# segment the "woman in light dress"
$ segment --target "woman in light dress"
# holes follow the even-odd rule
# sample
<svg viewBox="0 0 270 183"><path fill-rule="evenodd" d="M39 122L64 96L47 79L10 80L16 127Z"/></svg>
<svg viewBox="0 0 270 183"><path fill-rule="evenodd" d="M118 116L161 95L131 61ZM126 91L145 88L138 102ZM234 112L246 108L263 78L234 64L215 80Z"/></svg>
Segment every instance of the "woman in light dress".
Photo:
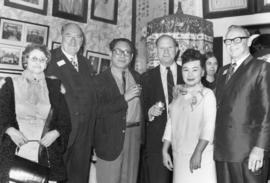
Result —
<svg viewBox="0 0 270 183"><path fill-rule="evenodd" d="M0 86L0 182L4 183L8 182L8 173L11 163L15 156L15 148L19 147L17 155L29 160L48 166L48 158L49 158L51 171L49 176L50 182L54 182L61 181L66 179L66 173L63 160L63 153L65 152L71 127L69 113L61 86L60 80L45 77L44 71L50 59L50 53L45 45L30 44L25 49L23 53L23 62L25 69L20 76L12 78L5 78L2 82L2 86ZM42 149L40 157L38 154L40 146L39 143L47 147L49 156L47 158L45 148ZM31 142L31 140L36 140L40 143ZM49 115L51 120L47 120Z"/></svg>
<svg viewBox="0 0 270 183"><path fill-rule="evenodd" d="M203 67L204 65L204 60L199 51L192 49L187 49L182 56L182 73L185 84L176 87L175 92L175 97L169 107L169 118L167 122L163 138L163 147L162 151L163 155L163 163L169 170L173 170L173 183L216 183L216 177L215 164L213 158L213 146L212 142L214 133L216 112L216 100L213 91L205 87L201 83L201 78L204 73ZM173 162L168 151L171 144L172 146Z"/></svg>

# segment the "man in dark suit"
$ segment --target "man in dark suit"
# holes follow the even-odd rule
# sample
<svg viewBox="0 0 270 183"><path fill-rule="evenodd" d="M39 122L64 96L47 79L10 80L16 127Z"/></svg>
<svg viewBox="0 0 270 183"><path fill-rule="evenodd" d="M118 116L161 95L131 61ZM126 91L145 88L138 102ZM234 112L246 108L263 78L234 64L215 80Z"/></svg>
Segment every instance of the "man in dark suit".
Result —
<svg viewBox="0 0 270 183"><path fill-rule="evenodd" d="M92 85L92 81L90 75L90 69L84 57L78 54L83 42L83 33L80 27L77 24L69 23L63 26L61 31L62 37L62 42L61 47L54 50L52 50L52 58L47 69L46 74L56 76L63 84L66 91L65 98L67 102L70 113L72 128L69 138L68 146L65 154L64 159L66 165L68 178L67 183L84 183L88 182L88 177L89 173L91 152L92 136L93 125L95 116L94 112L96 104L95 93Z"/></svg>
<svg viewBox="0 0 270 183"><path fill-rule="evenodd" d="M226 46L228 53L232 60L231 64L222 68L218 74L216 95L217 97L217 109L216 126L214 142L214 159L216 160L217 178L218 183L266 183L268 164L268 158L266 151L270 151L270 73L270 64L264 61L253 58L250 54L248 41L249 37L249 32L245 29L239 26L232 25L228 29L224 42Z"/></svg>
<svg viewBox="0 0 270 183"><path fill-rule="evenodd" d="M98 98L97 120L95 130L95 137L94 148L97 156L96 169L98 183L136 183L138 172L139 155L141 140L140 142L142 114L140 97L141 90L139 74L133 70L128 68L135 53L135 49L132 43L128 39L122 38L115 39L110 43L111 55L111 67L96 77L95 80Z"/></svg>
<svg viewBox="0 0 270 183"><path fill-rule="evenodd" d="M167 120L167 113L168 105L172 99L172 87L177 84L183 83L181 71L181 67L175 63L175 58L177 54L178 50L178 45L174 38L168 35L163 35L158 38L156 42L158 57L161 65L145 73L143 77L143 93L142 91L144 106L144 114L146 121L145 129L146 133L145 152L149 183L169 183L172 179L171 180L172 173L163 165L162 160L162 138L166 124ZM162 103L164 107L158 105L157 102Z"/></svg>

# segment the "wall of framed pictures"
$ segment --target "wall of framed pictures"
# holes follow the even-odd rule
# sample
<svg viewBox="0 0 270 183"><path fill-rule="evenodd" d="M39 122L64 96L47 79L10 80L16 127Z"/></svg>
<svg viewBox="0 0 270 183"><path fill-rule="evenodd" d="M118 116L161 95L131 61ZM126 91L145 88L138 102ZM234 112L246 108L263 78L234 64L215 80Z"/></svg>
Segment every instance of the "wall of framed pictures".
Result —
<svg viewBox="0 0 270 183"><path fill-rule="evenodd" d="M114 17L108 17L104 15L94 14L98 17L104 18L108 20L112 20L117 19L114 24L103 20L91 17L91 6L93 5L92 0L37 0L33 1L19 0L2 0L0 3L0 17L10 18L16 20L42 24L50 27L48 41L48 48L53 47L52 42L61 42L61 27L64 23L71 22L79 24L82 28L85 34L86 40L85 50L84 54L86 54L86 50L108 53L109 51L108 43L114 38L119 37L131 38L131 31L132 5L133 0L115 0L112 2L117 2L117 7L114 6L113 13ZM96 7L99 1L96 1Z"/></svg>

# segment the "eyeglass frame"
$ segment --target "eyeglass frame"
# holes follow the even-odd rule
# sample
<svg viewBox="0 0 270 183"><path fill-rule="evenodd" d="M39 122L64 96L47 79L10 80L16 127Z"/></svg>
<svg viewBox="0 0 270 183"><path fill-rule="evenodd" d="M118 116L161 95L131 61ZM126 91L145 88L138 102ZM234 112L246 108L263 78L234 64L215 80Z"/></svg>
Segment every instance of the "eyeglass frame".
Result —
<svg viewBox="0 0 270 183"><path fill-rule="evenodd" d="M114 53L119 56L123 56L122 55L126 57L131 57L133 53L130 51L126 50L122 50L118 48L115 48L111 51Z"/></svg>
<svg viewBox="0 0 270 183"><path fill-rule="evenodd" d="M38 62L43 64L48 62L48 58L44 57L46 58L39 58L35 56L33 57L28 57L27 59L32 61L36 63L38 60Z"/></svg>
<svg viewBox="0 0 270 183"><path fill-rule="evenodd" d="M240 44L241 43L243 39L247 39L250 37L246 36L242 36L240 37L236 37L232 39L224 39L223 41L225 45L231 45L232 43L236 44ZM240 41L235 41L238 40ZM228 42L229 40L229 44Z"/></svg>

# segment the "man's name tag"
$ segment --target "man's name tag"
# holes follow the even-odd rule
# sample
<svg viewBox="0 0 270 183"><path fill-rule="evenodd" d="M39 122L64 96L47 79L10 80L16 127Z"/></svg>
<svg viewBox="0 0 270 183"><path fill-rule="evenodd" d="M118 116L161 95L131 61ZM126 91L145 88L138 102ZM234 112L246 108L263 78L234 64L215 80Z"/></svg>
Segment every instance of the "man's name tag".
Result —
<svg viewBox="0 0 270 183"><path fill-rule="evenodd" d="M64 65L65 65L65 61L63 60L61 60L57 62L57 65L60 67Z"/></svg>

